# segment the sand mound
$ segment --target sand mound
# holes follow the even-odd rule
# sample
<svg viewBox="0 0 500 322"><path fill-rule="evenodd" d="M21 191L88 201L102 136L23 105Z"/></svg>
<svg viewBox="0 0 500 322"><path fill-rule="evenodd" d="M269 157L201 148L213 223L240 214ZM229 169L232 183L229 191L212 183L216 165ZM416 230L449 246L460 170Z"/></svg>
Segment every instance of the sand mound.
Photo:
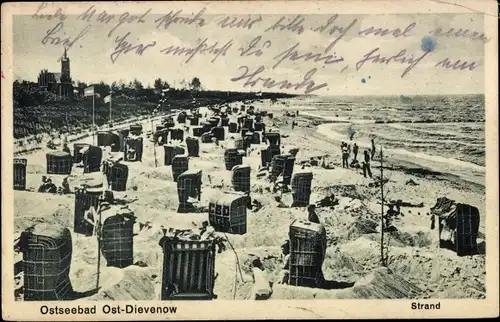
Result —
<svg viewBox="0 0 500 322"><path fill-rule="evenodd" d="M348 299L346 298L363 299L391 299L414 298L422 291L418 287L407 281L399 275L391 272L384 268L379 268L364 278L356 282L352 289L340 291L339 298Z"/></svg>
<svg viewBox="0 0 500 322"><path fill-rule="evenodd" d="M40 223L54 224L61 225L65 227L73 227L74 196L70 195L64 195L44 194L43 198L37 198L34 192L16 191L16 198L14 198L14 208L17 214L14 220L15 226L15 232L17 233L35 224Z"/></svg>
<svg viewBox="0 0 500 322"><path fill-rule="evenodd" d="M251 275L251 263L254 258L260 258L267 275L271 282L275 282L281 269L281 261L279 257L281 251L279 247L268 248L264 247L237 249L239 268L236 262L234 252L229 249L222 253L217 255L216 262L216 272L218 276L214 290L219 299L227 300L234 299L243 300L247 298L253 285L253 281Z"/></svg>
<svg viewBox="0 0 500 322"><path fill-rule="evenodd" d="M379 268L359 280L350 288L339 290L327 290L316 288L299 287L286 285L281 285L277 284L273 286L273 292L272 299L391 299L414 298L420 293L420 289L397 274L391 272L384 268Z"/></svg>
<svg viewBox="0 0 500 322"><path fill-rule="evenodd" d="M354 199L366 200L371 197L372 193L371 189L364 186L351 184L345 185L331 185L327 187L328 191L329 191L339 197L348 197Z"/></svg>
<svg viewBox="0 0 500 322"><path fill-rule="evenodd" d="M391 244L395 246L407 246L423 248L432 245L432 239L429 234L422 231L412 232L407 232L398 230L398 231L391 232L389 236Z"/></svg>
<svg viewBox="0 0 500 322"><path fill-rule="evenodd" d="M142 268L135 266L130 266L118 272L114 272L116 269L110 270L117 274L113 277L114 281L111 286L108 280L101 288L98 294L87 298L89 300L113 300L117 301L130 300L160 300L159 293L161 286L161 281L157 274L154 270L146 268ZM105 274L108 272L103 272L103 280L107 277L114 275L112 274Z"/></svg>

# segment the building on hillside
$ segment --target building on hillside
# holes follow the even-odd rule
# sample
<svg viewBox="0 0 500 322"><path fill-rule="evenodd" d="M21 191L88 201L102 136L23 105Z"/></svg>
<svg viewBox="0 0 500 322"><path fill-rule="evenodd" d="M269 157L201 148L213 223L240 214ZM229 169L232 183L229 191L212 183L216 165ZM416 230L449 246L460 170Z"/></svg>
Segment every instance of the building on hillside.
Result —
<svg viewBox="0 0 500 322"><path fill-rule="evenodd" d="M40 71L38 78L38 83L39 87L58 95L69 99L73 98L73 85L70 73L70 60L67 55L67 51L65 47L63 58L62 56L61 61L61 72L59 73L50 72L46 69Z"/></svg>

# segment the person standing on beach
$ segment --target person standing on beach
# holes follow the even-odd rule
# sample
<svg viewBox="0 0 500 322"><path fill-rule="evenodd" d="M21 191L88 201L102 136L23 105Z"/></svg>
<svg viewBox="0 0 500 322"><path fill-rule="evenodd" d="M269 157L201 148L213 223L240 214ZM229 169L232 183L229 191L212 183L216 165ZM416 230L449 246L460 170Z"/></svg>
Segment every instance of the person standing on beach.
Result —
<svg viewBox="0 0 500 322"><path fill-rule="evenodd" d="M356 161L357 161L357 156L359 149L359 148L355 142L353 145L353 153L354 157L353 160Z"/></svg>
<svg viewBox="0 0 500 322"><path fill-rule="evenodd" d="M367 173L371 179L372 175L372 174L370 166L370 156L367 149L366 151L365 149L364 154L363 171L364 178L365 177L367 177Z"/></svg>
<svg viewBox="0 0 500 322"><path fill-rule="evenodd" d="M371 160L373 160L376 152L376 148L375 146L374 139L371 139L371 146L372 144L371 153Z"/></svg>
<svg viewBox="0 0 500 322"><path fill-rule="evenodd" d="M343 143L342 146L341 151L342 149L342 167L345 168L349 168L348 160L349 156L349 154L348 147L346 143Z"/></svg>

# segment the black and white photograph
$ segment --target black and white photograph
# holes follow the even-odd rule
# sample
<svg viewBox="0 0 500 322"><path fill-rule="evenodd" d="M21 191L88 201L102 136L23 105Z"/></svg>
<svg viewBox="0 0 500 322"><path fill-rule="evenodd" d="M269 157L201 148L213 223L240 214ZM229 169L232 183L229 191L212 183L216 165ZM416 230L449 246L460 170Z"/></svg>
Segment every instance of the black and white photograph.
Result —
<svg viewBox="0 0 500 322"><path fill-rule="evenodd" d="M213 310L211 317L250 318L276 315L260 303L300 303L289 317L330 318L327 299L335 310L346 305L344 317L357 317L356 310L372 300L398 300L404 310L397 316L442 317L445 311L460 316L490 317L498 314L498 278L498 44L496 3L492 1L410 1L226 2L154 2L10 3L2 9L2 36L9 34L2 46L2 104L2 254L4 265L2 300L31 309L34 317L47 319L80 318L203 318L208 313L191 302ZM232 304L253 307L254 313L232 312ZM366 317L393 316L372 306ZM446 300L477 300L475 306L452 304ZM323 303L322 314L305 303ZM21 318L26 311L19 309L8 316Z"/></svg>

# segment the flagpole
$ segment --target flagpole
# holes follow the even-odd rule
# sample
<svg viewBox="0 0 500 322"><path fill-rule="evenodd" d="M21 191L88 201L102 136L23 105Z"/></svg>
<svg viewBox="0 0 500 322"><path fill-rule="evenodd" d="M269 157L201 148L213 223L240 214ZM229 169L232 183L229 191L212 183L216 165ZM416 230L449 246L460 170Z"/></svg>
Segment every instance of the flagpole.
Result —
<svg viewBox="0 0 500 322"><path fill-rule="evenodd" d="M93 142L94 146L96 144L95 141L95 93L93 88L92 98L93 96L93 106L92 110L93 126Z"/></svg>
<svg viewBox="0 0 500 322"><path fill-rule="evenodd" d="M101 251L101 242L102 244L101 237L101 228L102 212L100 206L99 207L99 212L97 222L95 223L98 227L97 228L97 239L98 245L97 264L97 273L96 288L98 291L99 287L100 273Z"/></svg>
<svg viewBox="0 0 500 322"><path fill-rule="evenodd" d="M112 118L112 96L113 92L111 87L110 94L110 99L109 114L109 120L111 126Z"/></svg>

